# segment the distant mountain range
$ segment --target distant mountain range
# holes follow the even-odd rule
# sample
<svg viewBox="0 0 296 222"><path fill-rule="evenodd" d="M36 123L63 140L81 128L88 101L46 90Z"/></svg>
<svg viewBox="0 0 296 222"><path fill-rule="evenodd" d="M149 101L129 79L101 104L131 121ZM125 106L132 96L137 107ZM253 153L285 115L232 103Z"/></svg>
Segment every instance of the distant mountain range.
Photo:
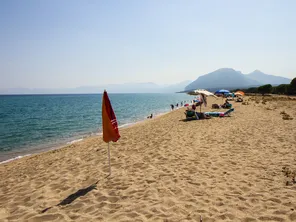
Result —
<svg viewBox="0 0 296 222"><path fill-rule="evenodd" d="M199 77L194 81L185 87L185 90L189 90L201 88L205 89L222 88L232 89L233 88L246 88L268 84L276 85L283 84L290 84L291 79L286 78L278 76L270 75L264 73L258 70L256 70L249 74L243 74L239 71L237 71L231 68L222 68L215 71Z"/></svg>
<svg viewBox="0 0 296 222"><path fill-rule="evenodd" d="M260 84L269 84L274 85L285 84L289 84L291 81L291 79L285 78L283 77L266 74L258 70L255 70L255 71L251 73L246 75L247 77L247 78L260 82Z"/></svg>
<svg viewBox="0 0 296 222"><path fill-rule="evenodd" d="M114 84L110 84L94 86L84 86L75 88L59 89L36 89L20 88L0 89L0 94L77 94L98 93L102 93L106 89L110 93L173 93L178 91L182 91L191 81L187 80L177 84L167 85L159 85L151 82L145 83L134 83Z"/></svg>
<svg viewBox="0 0 296 222"><path fill-rule="evenodd" d="M229 89L238 88L246 88L258 86L266 84L278 85L281 84L290 84L291 79L273 75L269 75L257 70L249 74L244 74L231 68L222 68L215 71L199 77L194 81L187 80L177 84L167 85L159 85L151 82L143 83L134 83L112 84L93 86L83 86L75 88L59 89L34 89L22 88L4 89L0 89L0 94L77 94L98 93L102 93L106 89L110 93L171 93L201 88L212 91L223 88Z"/></svg>

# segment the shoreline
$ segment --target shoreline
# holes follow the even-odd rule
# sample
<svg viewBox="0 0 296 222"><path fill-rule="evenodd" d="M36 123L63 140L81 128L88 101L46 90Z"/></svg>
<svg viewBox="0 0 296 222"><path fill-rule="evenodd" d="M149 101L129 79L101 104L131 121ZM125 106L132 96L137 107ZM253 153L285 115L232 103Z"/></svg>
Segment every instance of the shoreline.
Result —
<svg viewBox="0 0 296 222"><path fill-rule="evenodd" d="M61 142L59 142L55 145L48 143L50 144L40 144L33 147L25 148L24 148L20 150L3 153L0 152L0 156L1 154L5 157L3 159L1 155L0 162L0 165L8 163L22 158L38 154L40 154L55 150L61 149L68 146L85 140L86 139L96 137L100 137L102 136L102 132L98 132L96 133L92 132L87 134L87 133L82 136L78 136L74 137L69 140ZM151 119L145 119L134 122L122 124L117 128L122 129L128 128L146 121L148 121ZM168 111L168 112L163 113L158 113L154 115L153 119L159 118L159 117L167 114L171 112L172 111ZM8 157L6 159L5 156L6 156Z"/></svg>
<svg viewBox="0 0 296 222"><path fill-rule="evenodd" d="M99 136L91 137L56 150L34 155L0 165L0 188L0 221L123 221L199 221L201 216L206 221L296 221L296 183L293 183L290 172L296 172L294 161L296 130L296 101L279 100L265 98L260 100L254 99L247 99L247 106L240 103L233 103L235 111L228 117L203 120L186 121L183 108L168 113L159 117L144 120L132 126L121 129L119 141L110 145L112 175L106 178L109 172L107 144ZM202 107L202 111L211 111L210 104L217 101L208 98L209 107ZM292 118L285 118L288 114Z"/></svg>

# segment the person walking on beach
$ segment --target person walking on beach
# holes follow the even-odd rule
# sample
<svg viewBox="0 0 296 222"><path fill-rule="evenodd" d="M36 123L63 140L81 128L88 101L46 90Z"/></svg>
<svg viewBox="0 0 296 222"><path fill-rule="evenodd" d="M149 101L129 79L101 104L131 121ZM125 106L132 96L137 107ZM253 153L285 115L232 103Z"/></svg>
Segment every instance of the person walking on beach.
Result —
<svg viewBox="0 0 296 222"><path fill-rule="evenodd" d="M174 106L175 105L171 104L171 110L174 110Z"/></svg>

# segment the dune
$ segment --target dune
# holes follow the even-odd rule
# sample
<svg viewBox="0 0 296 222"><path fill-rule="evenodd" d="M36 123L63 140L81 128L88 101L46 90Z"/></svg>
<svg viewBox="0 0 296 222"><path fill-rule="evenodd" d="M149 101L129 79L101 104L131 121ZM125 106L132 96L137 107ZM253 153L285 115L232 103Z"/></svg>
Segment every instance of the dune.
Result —
<svg viewBox="0 0 296 222"><path fill-rule="evenodd" d="M296 171L295 161L296 145L296 101L287 97L248 97L248 105L233 102L234 112L228 117L194 121L184 121L184 107L156 118L150 119L127 128L120 129L121 137L119 141L110 145L111 153L112 175L108 178L107 144L103 142L101 136L91 137L59 149L26 157L0 165L0 221L177 221L199 221L201 216L204 222L215 221L296 221L296 185L293 181L293 176ZM222 101L209 98L208 104ZM210 107L202 107L202 111L210 111Z"/></svg>

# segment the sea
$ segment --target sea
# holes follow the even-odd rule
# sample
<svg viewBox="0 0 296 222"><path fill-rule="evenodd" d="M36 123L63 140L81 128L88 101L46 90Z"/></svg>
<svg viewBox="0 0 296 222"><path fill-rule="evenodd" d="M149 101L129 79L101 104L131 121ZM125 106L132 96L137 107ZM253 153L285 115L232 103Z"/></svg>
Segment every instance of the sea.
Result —
<svg viewBox="0 0 296 222"><path fill-rule="evenodd" d="M0 164L32 154L58 148L64 145L74 143L82 140L90 136L99 136L102 132L102 117L101 119L102 94L72 94L66 95L0 95ZM178 103L180 108L181 102L189 103L194 97L182 93L160 94L155 93L143 94L145 93L137 94L130 93L128 94L109 94L109 98L118 121L119 127L123 127L131 125L144 120L150 115L157 116L171 111L171 104L176 105Z"/></svg>

